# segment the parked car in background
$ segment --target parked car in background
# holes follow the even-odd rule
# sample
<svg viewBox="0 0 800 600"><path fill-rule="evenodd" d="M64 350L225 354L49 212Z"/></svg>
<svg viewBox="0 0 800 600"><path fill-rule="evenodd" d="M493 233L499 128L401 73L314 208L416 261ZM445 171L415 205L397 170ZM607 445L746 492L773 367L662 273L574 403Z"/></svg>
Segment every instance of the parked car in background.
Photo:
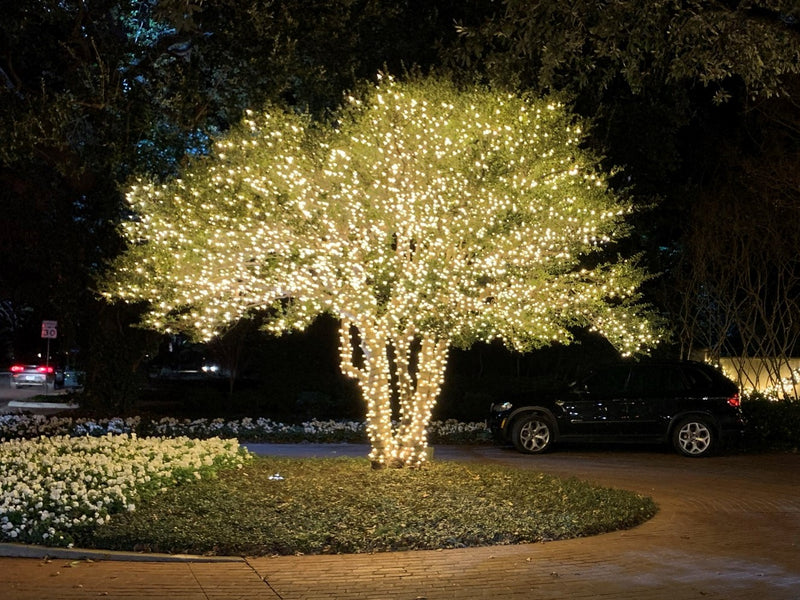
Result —
<svg viewBox="0 0 800 600"><path fill-rule="evenodd" d="M744 425L737 385L708 364L686 361L652 362L619 362L601 368L559 392L516 396L491 405L489 425L497 439L511 442L519 452L535 454L550 450L553 444L561 441L670 442L678 453L691 457L709 456L731 437L741 435Z"/></svg>
<svg viewBox="0 0 800 600"><path fill-rule="evenodd" d="M52 365L30 364L15 364L10 367L12 385L17 388L21 388L27 386L39 386L44 387L48 385L55 387L60 387L64 382L64 376L63 371L55 369Z"/></svg>

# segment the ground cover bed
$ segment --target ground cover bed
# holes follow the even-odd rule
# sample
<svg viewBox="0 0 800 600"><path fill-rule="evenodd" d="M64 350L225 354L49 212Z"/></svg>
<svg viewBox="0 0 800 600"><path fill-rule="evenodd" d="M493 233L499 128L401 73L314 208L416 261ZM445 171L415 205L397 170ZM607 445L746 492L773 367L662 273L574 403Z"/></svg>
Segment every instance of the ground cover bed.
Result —
<svg viewBox="0 0 800 600"><path fill-rule="evenodd" d="M655 515L656 507L650 499L630 492L598 487L574 479L564 480L535 472L481 465L434 461L421 470L370 470L368 460L347 458L318 459L258 458L239 470L220 472L218 477L178 485L139 504L136 511L118 515L81 541L101 548L199 554L254 555L309 553L348 553L443 548L545 541L591 535L636 526Z"/></svg>
<svg viewBox="0 0 800 600"><path fill-rule="evenodd" d="M530 471L493 466L436 461L419 470L371 470L366 459L298 459L255 457L241 450L237 440L154 437L140 438L135 433L104 433L100 435L59 435L3 441L0 448L0 540L156 552L237 555L360 552L444 548L543 541L583 536L639 525L657 512L652 500L630 492L597 487L577 480L564 480Z"/></svg>

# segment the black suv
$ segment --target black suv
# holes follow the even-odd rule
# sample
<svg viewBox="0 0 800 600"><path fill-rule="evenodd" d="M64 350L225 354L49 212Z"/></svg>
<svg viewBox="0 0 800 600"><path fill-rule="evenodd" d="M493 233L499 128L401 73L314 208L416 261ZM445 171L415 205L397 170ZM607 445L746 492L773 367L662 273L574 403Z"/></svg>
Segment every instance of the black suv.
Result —
<svg viewBox="0 0 800 600"><path fill-rule="evenodd" d="M547 451L553 443L560 441L672 442L676 451L685 456L698 457L710 455L727 437L741 434L744 427L737 385L709 365L689 361L649 362L618 363L601 368L559 393L521 396L491 406L489 426L498 440L511 441L517 450L526 453L539 453Z"/></svg>

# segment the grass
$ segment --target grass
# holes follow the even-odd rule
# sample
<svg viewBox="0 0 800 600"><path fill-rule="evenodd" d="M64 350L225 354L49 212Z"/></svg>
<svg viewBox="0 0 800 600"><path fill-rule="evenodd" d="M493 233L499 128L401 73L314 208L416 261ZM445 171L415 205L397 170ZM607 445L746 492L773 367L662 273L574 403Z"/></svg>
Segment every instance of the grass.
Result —
<svg viewBox="0 0 800 600"><path fill-rule="evenodd" d="M319 459L257 458L242 469L222 471L213 479L181 484L138 503L136 512L115 515L110 522L75 540L78 546L109 549L214 555L244 555L356 553L535 542L592 535L635 526L652 517L658 511L652 500L634 493L599 487L572 479L566 480L530 471L501 467L434 461L422 470L371 470L366 459L339 458Z"/></svg>

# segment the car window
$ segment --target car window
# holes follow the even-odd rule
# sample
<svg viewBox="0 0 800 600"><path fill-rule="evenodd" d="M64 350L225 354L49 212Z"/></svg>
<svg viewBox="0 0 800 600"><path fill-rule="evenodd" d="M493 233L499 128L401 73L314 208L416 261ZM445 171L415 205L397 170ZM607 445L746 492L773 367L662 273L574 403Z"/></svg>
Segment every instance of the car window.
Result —
<svg viewBox="0 0 800 600"><path fill-rule="evenodd" d="M684 374L691 390L705 391L710 389L714 386L714 381L710 373L708 373L701 369L690 365L684 366Z"/></svg>
<svg viewBox="0 0 800 600"><path fill-rule="evenodd" d="M638 365L632 368L629 384L629 393L635 395L668 395L685 390L685 386L679 367L664 365Z"/></svg>
<svg viewBox="0 0 800 600"><path fill-rule="evenodd" d="M595 394L604 394L619 393L624 390L628 378L629 366L616 366L604 369L587 378L584 382L584 389L589 392Z"/></svg>

